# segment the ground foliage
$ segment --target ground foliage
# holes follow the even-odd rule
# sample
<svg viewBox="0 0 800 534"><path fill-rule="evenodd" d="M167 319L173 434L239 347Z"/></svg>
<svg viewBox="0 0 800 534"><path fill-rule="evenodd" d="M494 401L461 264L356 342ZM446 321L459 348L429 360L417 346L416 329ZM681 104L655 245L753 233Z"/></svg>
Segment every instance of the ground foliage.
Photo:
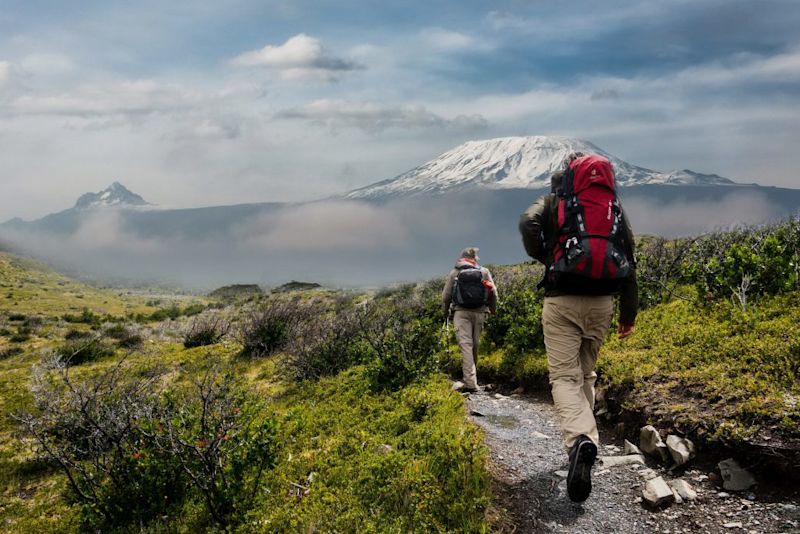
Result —
<svg viewBox="0 0 800 534"><path fill-rule="evenodd" d="M311 290L298 294L284 293L241 300L195 316L191 305L165 305L161 298L146 301L151 310L115 315L84 305L54 314L37 314L34 307L19 312L0 306L0 478L0 522L17 531L190 532L204 531L285 532L320 530L347 532L484 532L490 498L486 458L480 431L467 422L462 399L437 372L441 329L437 283L386 290L378 294ZM124 296L104 295L111 310L125 309ZM209 327L206 317L218 317L225 322ZM235 336L219 336L230 327Z"/></svg>

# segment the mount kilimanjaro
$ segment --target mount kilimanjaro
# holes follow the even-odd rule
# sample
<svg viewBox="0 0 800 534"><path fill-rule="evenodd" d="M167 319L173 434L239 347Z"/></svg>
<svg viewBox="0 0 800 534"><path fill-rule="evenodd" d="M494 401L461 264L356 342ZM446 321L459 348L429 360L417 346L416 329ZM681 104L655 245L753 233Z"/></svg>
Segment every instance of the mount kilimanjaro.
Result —
<svg viewBox="0 0 800 534"><path fill-rule="evenodd" d="M733 181L716 175L701 174L689 170L661 172L633 165L605 151L589 142L574 138L550 136L532 136L528 137L510 137L467 142L450 150L433 160L392 179L376 183L350 192L344 196L351 199L376 199L389 197L410 196L482 189L496 190L507 189L543 189L549 187L552 174L556 172L568 155L575 152L592 153L604 156L610 160L614 167L618 185L625 187L645 185L735 185Z"/></svg>

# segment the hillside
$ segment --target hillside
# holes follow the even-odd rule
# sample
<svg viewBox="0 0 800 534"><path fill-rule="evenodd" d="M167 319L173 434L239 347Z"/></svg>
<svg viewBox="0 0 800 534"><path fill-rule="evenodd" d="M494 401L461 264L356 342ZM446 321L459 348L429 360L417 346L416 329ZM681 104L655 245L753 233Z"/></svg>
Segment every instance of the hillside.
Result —
<svg viewBox="0 0 800 534"><path fill-rule="evenodd" d="M347 348L362 332L356 304L374 296L318 290L286 291L272 297L247 295L224 304L166 296L143 303L143 297L93 288L6 253L2 258L3 279L15 292L0 305L0 522L13 532L162 531L194 532L225 528L237 532L287 532L320 528L342 531L485 531L489 481L480 431L467 422L462 399L443 376L429 373L432 346L420 347L423 372L396 369L380 348L411 343L411 322L386 331L368 330L375 347ZM369 315L380 325L391 308L392 297L384 296ZM332 318L352 317L346 330L333 328ZM217 474L203 472L206 458L219 467ZM303 345L293 342L298 328L303 329Z"/></svg>
<svg viewBox="0 0 800 534"><path fill-rule="evenodd" d="M0 520L20 531L59 532L92 529L151 532L226 529L237 532L291 532L300 530L466 532L547 530L531 510L569 522L566 512L547 511L564 503L555 489L564 456L555 439L537 455L519 454L528 464L507 463L514 446L529 451L530 440L553 434L551 408L536 398L547 393L547 370L540 324L542 295L535 287L540 271L528 264L492 267L503 300L485 327L478 376L506 393L520 387L533 395L530 399L483 392L466 401L490 436L469 421L464 398L453 391L442 372L460 368L453 332L441 329L440 279L364 292L319 289L226 297L226 302L165 300L142 302L142 296L107 292L74 282L45 268L5 254L3 271L33 299L6 299L0 310L0 399L0 488L4 500ZM694 440L700 455L689 473L704 478L704 491L717 492L715 460L729 456L739 458L758 478L759 486L746 497L757 506L787 502L781 521L788 525L797 495L770 488L770 475L797 476L800 466L799 352L800 292L796 267L800 252L800 228L797 221L673 241L654 238L640 239L639 273L642 310L634 336L621 342L610 333L599 362L601 397L598 408L611 455L623 437L634 440L645 423ZM633 524L634 517L668 529L670 518L648 509L626 510L638 492L632 478L607 475L625 485L618 497L601 497L588 507L587 524ZM508 489L516 468L533 473L530 485ZM717 506L703 500L685 524L707 517ZM515 441L497 444L498 427ZM86 304L79 313L69 312L77 303Z"/></svg>

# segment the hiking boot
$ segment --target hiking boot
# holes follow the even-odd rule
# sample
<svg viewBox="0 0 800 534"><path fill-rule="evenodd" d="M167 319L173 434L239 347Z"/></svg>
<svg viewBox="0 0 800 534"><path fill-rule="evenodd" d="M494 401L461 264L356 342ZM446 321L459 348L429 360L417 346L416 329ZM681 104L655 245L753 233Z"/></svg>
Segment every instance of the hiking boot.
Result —
<svg viewBox="0 0 800 534"><path fill-rule="evenodd" d="M574 502L583 502L589 497L592 488L591 481L591 470L597 455L597 447L587 436L581 435L576 440L569 453L569 470L567 480L567 490L569 498Z"/></svg>

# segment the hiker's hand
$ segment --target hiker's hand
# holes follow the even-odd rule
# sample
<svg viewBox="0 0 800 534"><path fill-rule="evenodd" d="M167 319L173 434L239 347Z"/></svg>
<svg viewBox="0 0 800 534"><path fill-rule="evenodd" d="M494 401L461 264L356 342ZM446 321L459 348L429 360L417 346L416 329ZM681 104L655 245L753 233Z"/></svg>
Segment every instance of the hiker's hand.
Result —
<svg viewBox="0 0 800 534"><path fill-rule="evenodd" d="M627 324L620 324L618 328L618 333L619 339L623 339L629 336L633 333L634 329L634 324L625 325Z"/></svg>

